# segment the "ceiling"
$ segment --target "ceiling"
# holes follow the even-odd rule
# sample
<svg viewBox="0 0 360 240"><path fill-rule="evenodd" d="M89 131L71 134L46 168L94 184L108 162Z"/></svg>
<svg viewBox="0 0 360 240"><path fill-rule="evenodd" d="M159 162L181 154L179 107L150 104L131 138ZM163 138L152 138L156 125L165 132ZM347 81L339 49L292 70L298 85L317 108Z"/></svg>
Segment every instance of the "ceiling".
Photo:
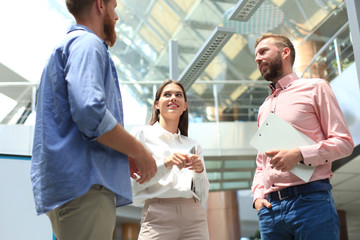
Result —
<svg viewBox="0 0 360 240"><path fill-rule="evenodd" d="M193 117L205 122L215 120L205 112L214 106L214 82L219 81L224 84L217 85L218 97L217 110L223 121L231 121L235 120L252 121L256 119L258 107L268 93L268 88L264 87L264 83L258 70L254 61L254 41L259 34L264 32L283 33L298 43L306 40L314 42L313 47L319 49L347 20L346 11L342 0L325 1L319 0L300 1L296 0L265 0L248 22L228 21L229 13L238 1L227 0L185 0L140 0L134 1L120 0L117 8L119 16L118 32L119 38L115 46L111 51L119 70L119 77L125 83L132 82L131 89L135 97L150 108L153 95L153 85L146 83L153 82L161 82L169 77L169 41L176 41L178 45L178 67L180 76L217 26L234 28L236 32L205 70L188 92L190 109L194 113ZM241 80L250 82L241 84ZM234 111L236 115L234 120Z"/></svg>
<svg viewBox="0 0 360 240"><path fill-rule="evenodd" d="M176 57L179 76L184 71L210 36L216 27L234 28L235 33L216 56L188 91L190 114L190 122L229 121L256 121L257 109L269 92L266 82L263 81L254 61L254 41L259 34L265 32L284 33L298 45L304 42L310 42L314 54L332 37L337 30L347 22L345 4L343 0L309 0L305 1L293 0L264 0L252 17L246 22L232 21L228 20L228 16L238 1L234 0L118 0L117 12L119 17L116 27L118 39L114 47L109 50L117 68L121 85L126 87L126 91L130 95L146 109L147 119L151 113L152 100L154 93L154 87L170 76L169 47L169 41L176 41L178 47ZM5 82L0 87L0 92L18 103L0 123L7 124L12 120L19 110L23 111L19 123L24 122L32 110L33 89L29 85L23 86L12 85L15 81L27 83L29 81L20 76L13 77L8 75L17 75L10 69L4 66L0 62L1 72L0 82ZM63 1L48 1L51 9L55 9L64 19L67 25L72 17L68 14ZM304 70L304 66L297 67L295 62L295 69L298 73Z"/></svg>
<svg viewBox="0 0 360 240"><path fill-rule="evenodd" d="M29 114L32 109L32 103L33 91L36 92L36 88L37 84L33 84L29 82L24 78L18 74L1 63L0 64L0 94L4 94L4 95L12 100L11 106L2 106L2 108L7 107L11 107L8 109L8 114L1 119L0 120L0 124L8 124L12 122L13 124L20 123L18 124L24 123ZM35 87L35 89L32 88Z"/></svg>

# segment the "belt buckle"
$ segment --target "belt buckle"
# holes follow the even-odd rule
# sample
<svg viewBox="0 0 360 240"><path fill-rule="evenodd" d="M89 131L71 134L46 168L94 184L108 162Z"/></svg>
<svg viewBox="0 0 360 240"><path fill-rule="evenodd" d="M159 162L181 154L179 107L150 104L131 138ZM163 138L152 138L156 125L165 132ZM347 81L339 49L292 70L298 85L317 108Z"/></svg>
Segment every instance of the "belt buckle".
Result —
<svg viewBox="0 0 360 240"><path fill-rule="evenodd" d="M289 195L288 195L284 197L281 196L281 191L277 191L279 199L279 200L283 200L289 198Z"/></svg>

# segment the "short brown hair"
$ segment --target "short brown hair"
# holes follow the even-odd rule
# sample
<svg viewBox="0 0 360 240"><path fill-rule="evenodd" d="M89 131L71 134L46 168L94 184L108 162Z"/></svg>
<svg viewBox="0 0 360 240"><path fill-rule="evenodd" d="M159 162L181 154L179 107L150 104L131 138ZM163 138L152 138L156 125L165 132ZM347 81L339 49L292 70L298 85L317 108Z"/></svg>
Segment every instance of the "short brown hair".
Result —
<svg viewBox="0 0 360 240"><path fill-rule="evenodd" d="M75 17L79 16L80 14L89 9L90 9L91 5L96 1L94 0L66 0L66 5L69 12ZM110 0L103 0L105 4Z"/></svg>
<svg viewBox="0 0 360 240"><path fill-rule="evenodd" d="M185 102L187 102L187 98L186 93L184 87L180 81L167 79L169 80L164 81L157 90L155 97L154 104L153 102L152 115L149 124L152 125L158 121L159 121L159 116L160 112L156 107L156 103L160 98L164 88L168 85L172 83L176 84L182 89L184 96ZM183 136L188 136L188 108L187 108L180 117L178 127L178 128Z"/></svg>
<svg viewBox="0 0 360 240"><path fill-rule="evenodd" d="M295 49L291 41L286 36L281 34L266 33L261 35L256 39L255 46L254 45L255 49L261 41L268 38L271 38L275 40L275 45L278 47L288 47L290 50L291 61L292 65L294 64L296 52L295 53Z"/></svg>

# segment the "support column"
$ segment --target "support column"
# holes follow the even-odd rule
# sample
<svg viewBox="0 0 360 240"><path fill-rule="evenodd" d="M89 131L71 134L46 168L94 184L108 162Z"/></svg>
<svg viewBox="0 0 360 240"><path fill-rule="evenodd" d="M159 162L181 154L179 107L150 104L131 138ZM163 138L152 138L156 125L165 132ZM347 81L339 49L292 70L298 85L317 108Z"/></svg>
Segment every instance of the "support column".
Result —
<svg viewBox="0 0 360 240"><path fill-rule="evenodd" d="M137 223L123 223L122 226L122 240L137 240L139 231L139 224Z"/></svg>
<svg viewBox="0 0 360 240"><path fill-rule="evenodd" d="M346 223L346 212L343 210L337 210L338 215L340 220L340 240L348 240L347 221Z"/></svg>
<svg viewBox="0 0 360 240"><path fill-rule="evenodd" d="M300 76L309 64L315 55L320 49L323 43L309 40L305 41L302 39L298 39L293 41L296 53L295 62L293 67L293 71L297 73ZM328 80L328 67L327 63L321 63L315 62L317 63L312 64L308 71L304 73L304 78L322 78Z"/></svg>
<svg viewBox="0 0 360 240"><path fill-rule="evenodd" d="M348 15L351 35L353 46L353 50L355 59L355 63L357 71L359 86L360 88L360 47L359 43L360 37L360 2L357 0L346 0L346 7Z"/></svg>
<svg viewBox="0 0 360 240"><path fill-rule="evenodd" d="M210 240L219 240L217 239L226 240L240 240L240 229L239 214L237 194L236 191L223 191L221 192L210 192L209 195L207 207L208 219L208 223L210 236Z"/></svg>
<svg viewBox="0 0 360 240"><path fill-rule="evenodd" d="M311 61L314 56L314 52L313 48L312 41L303 41L303 39L298 39L293 41L296 53L294 66L293 67L293 71L297 73L302 73ZM313 65L310 69L311 73L311 77L307 71L303 76L307 78L312 77L319 77L317 73L315 72L315 68Z"/></svg>

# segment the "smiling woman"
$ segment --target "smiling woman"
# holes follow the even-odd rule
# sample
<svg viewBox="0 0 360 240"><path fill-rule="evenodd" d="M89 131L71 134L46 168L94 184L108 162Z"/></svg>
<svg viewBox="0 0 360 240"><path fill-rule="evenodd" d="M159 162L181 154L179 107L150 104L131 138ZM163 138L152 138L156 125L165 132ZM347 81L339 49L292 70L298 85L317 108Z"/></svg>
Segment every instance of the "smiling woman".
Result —
<svg viewBox="0 0 360 240"><path fill-rule="evenodd" d="M144 204L141 223L141 227L138 239L209 239L206 210L200 205L207 202L209 187L202 150L198 143L188 137L188 109L186 93L182 84L178 81L166 80L157 90L153 106L152 117L148 126L140 127L133 130L134 136L145 145L152 152L157 164L158 170L154 178L147 183L139 184L136 175L142 174L135 166L131 171L132 176L133 196L134 205L139 206Z"/></svg>

